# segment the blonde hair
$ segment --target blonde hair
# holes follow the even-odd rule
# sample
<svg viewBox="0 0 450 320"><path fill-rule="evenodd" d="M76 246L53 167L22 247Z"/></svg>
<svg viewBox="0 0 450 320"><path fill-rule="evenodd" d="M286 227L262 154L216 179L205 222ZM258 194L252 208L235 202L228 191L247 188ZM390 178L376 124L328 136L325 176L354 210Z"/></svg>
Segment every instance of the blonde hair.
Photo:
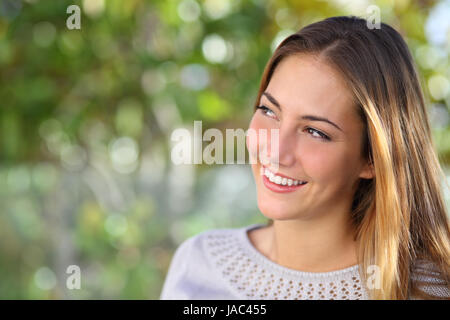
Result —
<svg viewBox="0 0 450 320"><path fill-rule="evenodd" d="M411 54L401 35L387 24L381 23L381 29L368 29L366 20L353 17L333 17L309 25L284 40L277 48L265 68L255 105L255 111L262 94L267 86L276 67L282 59L290 55L303 54L314 54L340 72L354 98L356 108L365 127L362 149L363 156L373 165L375 175L374 179L360 179L352 204L352 220L357 231L359 268L363 284L367 281L366 271L370 265L378 266L381 282L380 289L368 289L370 299L406 299L410 298L439 299L442 295L432 295L428 289L432 287L448 296L450 279L450 231L441 184L446 178L440 166L433 143L423 95ZM428 263L431 267L423 269L423 263Z"/></svg>

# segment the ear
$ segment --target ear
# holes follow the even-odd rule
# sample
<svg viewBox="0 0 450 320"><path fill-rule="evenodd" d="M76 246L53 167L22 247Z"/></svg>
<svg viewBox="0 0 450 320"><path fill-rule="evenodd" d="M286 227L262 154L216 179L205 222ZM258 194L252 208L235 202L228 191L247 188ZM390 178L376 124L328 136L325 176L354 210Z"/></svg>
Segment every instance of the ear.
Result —
<svg viewBox="0 0 450 320"><path fill-rule="evenodd" d="M359 177L365 179L371 179L375 177L375 173L373 163L370 161L368 161L364 166L361 172L360 173Z"/></svg>

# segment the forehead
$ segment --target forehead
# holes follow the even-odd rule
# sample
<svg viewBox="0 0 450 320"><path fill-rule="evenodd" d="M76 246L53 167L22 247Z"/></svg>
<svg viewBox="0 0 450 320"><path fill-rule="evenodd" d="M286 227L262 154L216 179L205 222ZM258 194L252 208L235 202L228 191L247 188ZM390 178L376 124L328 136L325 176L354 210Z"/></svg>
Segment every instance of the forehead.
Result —
<svg viewBox="0 0 450 320"><path fill-rule="evenodd" d="M294 112L298 114L311 113L318 115L326 116L337 121L344 121L349 117L353 118L356 114L353 102L353 98L352 94L345 84L344 80L337 71L327 64L312 55L295 55L284 58L276 68L266 90L274 96L281 105L283 112Z"/></svg>

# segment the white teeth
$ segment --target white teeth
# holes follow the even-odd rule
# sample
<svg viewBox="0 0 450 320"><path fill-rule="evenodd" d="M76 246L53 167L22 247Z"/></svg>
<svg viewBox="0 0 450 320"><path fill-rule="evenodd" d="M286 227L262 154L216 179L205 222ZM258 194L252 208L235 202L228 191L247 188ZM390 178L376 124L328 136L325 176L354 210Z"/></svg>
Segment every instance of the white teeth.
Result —
<svg viewBox="0 0 450 320"><path fill-rule="evenodd" d="M265 168L264 173L264 175L272 182L281 185L286 185L290 186L294 185L294 186L303 184L307 183L298 180L294 180L289 178L285 178L280 176L275 175L274 173Z"/></svg>

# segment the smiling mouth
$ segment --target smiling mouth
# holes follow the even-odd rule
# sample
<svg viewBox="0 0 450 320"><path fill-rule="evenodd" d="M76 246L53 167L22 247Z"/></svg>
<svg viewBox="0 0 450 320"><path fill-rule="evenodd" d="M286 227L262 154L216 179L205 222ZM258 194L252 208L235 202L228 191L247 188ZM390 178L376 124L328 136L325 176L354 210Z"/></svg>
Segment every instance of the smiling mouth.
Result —
<svg viewBox="0 0 450 320"><path fill-rule="evenodd" d="M261 171L262 175L262 179L265 186L270 190L277 193L287 193L292 192L304 187L308 183L305 181L297 180L283 176L275 174L266 168L262 168Z"/></svg>
<svg viewBox="0 0 450 320"><path fill-rule="evenodd" d="M292 186L303 185L307 183L307 181L304 181L290 178L284 175L280 174L276 174L267 168L262 166L261 171L261 172L263 176L267 177L268 180L274 184L281 186Z"/></svg>

